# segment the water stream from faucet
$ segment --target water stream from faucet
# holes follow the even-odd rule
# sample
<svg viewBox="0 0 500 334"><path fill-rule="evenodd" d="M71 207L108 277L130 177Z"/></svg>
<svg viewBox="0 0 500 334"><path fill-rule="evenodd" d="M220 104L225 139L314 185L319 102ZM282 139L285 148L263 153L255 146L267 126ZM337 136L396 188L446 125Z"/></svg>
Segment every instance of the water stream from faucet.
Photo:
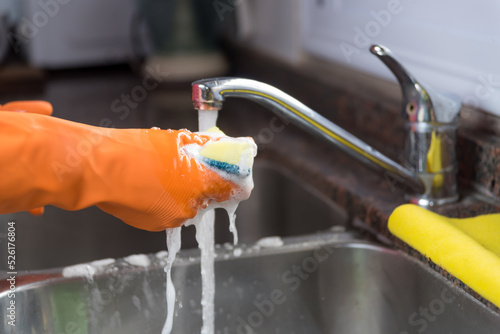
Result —
<svg viewBox="0 0 500 334"><path fill-rule="evenodd" d="M214 309L215 289L214 246L214 241L215 209L211 209L204 214L199 222L195 225L196 229L196 239L201 252L201 267L202 289L202 298L201 302L202 308L202 319L203 323L201 331L201 334L213 334L215 329L214 320L215 316ZM198 111L199 127L199 131L205 131L215 126L218 118L218 110L213 111Z"/></svg>
<svg viewBox="0 0 500 334"><path fill-rule="evenodd" d="M229 229L233 236L233 241L236 246L238 240L238 236L235 221L236 216L235 212L241 200L245 199L253 188L253 184L252 165L248 165L248 160L243 158L238 167L245 170L250 170L250 174L243 177L227 175L223 176L239 185L240 189L233 192L231 199L222 203L212 202L207 208L200 210L196 216L192 219L187 221L184 225L194 225L196 229L196 239L201 252L201 269L202 291L201 305L202 307L202 323L201 334L211 334L215 333L215 314L214 310L215 290L215 268L214 264L215 258L214 240L215 208L223 208L227 213L229 217ZM175 312L175 289L171 277L171 268L177 252L180 248L180 227L173 229L167 229L167 244L169 253L165 269L167 276L167 286L166 290L167 306L167 319L162 334L170 334L173 326L173 319ZM199 111L199 131L203 132L215 126L217 121L218 111ZM252 157L252 161L257 149L254 143L254 149Z"/></svg>
<svg viewBox="0 0 500 334"><path fill-rule="evenodd" d="M196 222L196 217L190 222L194 224L196 231L196 237L201 253L202 300L202 312L203 326L201 332L203 334L210 334L214 333L214 297L215 289L214 266L214 237L215 209L211 209L201 213L201 219ZM166 276L167 319L161 334L170 334L173 326L173 319L175 311L175 304L176 294L171 275L171 269L177 253L180 249L181 243L181 227L166 230L168 254L167 263L165 268ZM216 125L218 115L218 111L213 112L199 112L199 131L205 131Z"/></svg>

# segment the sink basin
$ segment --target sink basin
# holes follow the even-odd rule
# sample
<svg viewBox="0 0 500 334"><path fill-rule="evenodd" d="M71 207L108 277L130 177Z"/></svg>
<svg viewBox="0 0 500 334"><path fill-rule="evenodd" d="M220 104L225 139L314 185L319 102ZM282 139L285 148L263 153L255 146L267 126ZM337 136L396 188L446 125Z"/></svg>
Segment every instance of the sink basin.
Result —
<svg viewBox="0 0 500 334"><path fill-rule="evenodd" d="M359 239L355 234L344 232L338 227L330 231L307 236L283 238L284 244L280 247L260 247L255 244L244 246L237 253L229 245L217 247L216 270L216 333L363 333L380 334L437 333L499 333L500 317L413 258ZM18 277L16 296L16 328L10 327L4 311L0 313L0 333L106 333L113 334L160 333L166 316L164 258L164 253L148 255L149 266L132 266L122 259L97 267L94 277L63 277L60 270L27 273ZM200 333L201 324L199 251L193 249L181 251L173 269L173 279L178 291L173 333ZM9 304L8 290L0 293L0 309L5 310Z"/></svg>
<svg viewBox="0 0 500 334"><path fill-rule="evenodd" d="M419 262L403 254L360 239L356 234L344 231L349 219L343 211L289 176L285 170L261 161L255 168L255 188L251 198L240 205L237 222L240 238L246 244L235 249L228 244L216 247L216 333L371 333L397 334L420 333L499 333L500 317ZM33 218L23 213L10 216L18 219L17 258L25 260L17 270L28 268L44 268L76 263L90 254L90 259L110 257L119 259L78 266L79 271L65 277L61 268L18 272L16 279L16 327L12 327L5 311L0 312L0 333L98 334L160 333L166 317L165 284L165 252L154 253L165 248L165 234L138 231L110 233L102 230L123 227L123 223L108 222L109 216L91 209L82 215L91 223L80 222L85 230L65 235L77 224L67 227L70 213L54 210L44 217L42 222L30 222ZM178 291L173 333L201 333L201 285L198 249L182 249L171 272ZM219 243L231 241L231 235L227 231L227 217L222 213L216 223L216 238ZM0 276L0 309L6 310L12 300L6 280ZM280 248L275 245L258 246L257 239L273 235L281 236L284 243ZM151 254L139 256L140 262L116 256L115 248L125 255L142 250ZM184 228L183 243L189 247L194 247L194 228ZM157 245L155 251L147 247L151 244ZM109 238L100 241L101 233ZM40 243L35 247L31 242Z"/></svg>

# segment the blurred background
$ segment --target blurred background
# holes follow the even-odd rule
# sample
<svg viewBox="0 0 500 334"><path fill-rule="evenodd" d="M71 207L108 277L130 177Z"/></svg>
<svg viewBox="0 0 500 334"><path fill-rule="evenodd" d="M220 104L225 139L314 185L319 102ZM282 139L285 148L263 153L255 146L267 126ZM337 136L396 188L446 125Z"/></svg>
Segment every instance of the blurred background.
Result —
<svg viewBox="0 0 500 334"><path fill-rule="evenodd" d="M286 76L296 69L313 76L326 74L313 71L315 64L352 69L384 80L395 81L388 69L367 51L371 44L378 43L387 45L416 77L437 89L459 95L465 104L482 110L490 116L500 116L500 67L497 60L500 53L500 3L482 0L474 2L443 0L438 3L428 0L123 0L0 0L0 103L24 99L44 99L54 104L54 116L93 125L122 128L152 127L197 129L197 113L192 109L190 83L197 79L220 76L253 76L253 72L243 70L241 64L252 58L257 65L263 58L284 65ZM0 241L4 240L8 220L16 220L18 228L18 269L36 269L66 265L108 257L120 257L135 253L157 252L166 248L164 233L139 232L93 207L76 213L48 207L43 217L32 217L27 212L0 216ZM221 232L218 242L230 241L229 236ZM193 242L185 239L184 246L193 247Z"/></svg>

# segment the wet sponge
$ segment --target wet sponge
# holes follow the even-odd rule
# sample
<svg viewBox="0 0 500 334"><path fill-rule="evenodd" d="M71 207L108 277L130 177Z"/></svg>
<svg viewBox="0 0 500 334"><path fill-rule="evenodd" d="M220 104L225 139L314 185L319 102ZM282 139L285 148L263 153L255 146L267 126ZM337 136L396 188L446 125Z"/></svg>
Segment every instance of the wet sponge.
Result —
<svg viewBox="0 0 500 334"><path fill-rule="evenodd" d="M237 138L223 137L218 140L207 144L199 152L204 162L210 166L232 174L246 176L250 174L253 163L253 159L256 152L255 145L250 138ZM207 131L224 135L218 128L212 128Z"/></svg>

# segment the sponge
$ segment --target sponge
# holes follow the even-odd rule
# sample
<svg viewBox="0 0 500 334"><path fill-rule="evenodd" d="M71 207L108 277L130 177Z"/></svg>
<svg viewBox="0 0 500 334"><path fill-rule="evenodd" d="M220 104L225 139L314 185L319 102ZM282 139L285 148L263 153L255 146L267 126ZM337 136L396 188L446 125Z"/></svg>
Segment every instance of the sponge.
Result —
<svg viewBox="0 0 500 334"><path fill-rule="evenodd" d="M206 131L220 135L223 137L216 141L208 143L201 149L199 153L205 163L210 166L226 172L240 176L247 176L250 174L253 163L253 159L256 153L255 143L249 138L235 138L225 137L224 133L216 127L213 127Z"/></svg>
<svg viewBox="0 0 500 334"><path fill-rule="evenodd" d="M500 214L494 214L464 219L452 219L444 217L415 205L407 204L399 207L393 212L389 219L389 230L396 236L404 241L466 284L474 290L500 308Z"/></svg>
<svg viewBox="0 0 500 334"><path fill-rule="evenodd" d="M436 134L434 130L431 136L431 141L428 153L427 154L427 171L431 173L439 173L442 169L442 158L441 143L442 139L440 134ZM433 180L433 186L438 188L443 187L444 179L442 174L435 174Z"/></svg>
<svg viewBox="0 0 500 334"><path fill-rule="evenodd" d="M500 214L490 214L478 217L461 219L449 219L450 223L480 243L484 247L494 253L500 258Z"/></svg>

